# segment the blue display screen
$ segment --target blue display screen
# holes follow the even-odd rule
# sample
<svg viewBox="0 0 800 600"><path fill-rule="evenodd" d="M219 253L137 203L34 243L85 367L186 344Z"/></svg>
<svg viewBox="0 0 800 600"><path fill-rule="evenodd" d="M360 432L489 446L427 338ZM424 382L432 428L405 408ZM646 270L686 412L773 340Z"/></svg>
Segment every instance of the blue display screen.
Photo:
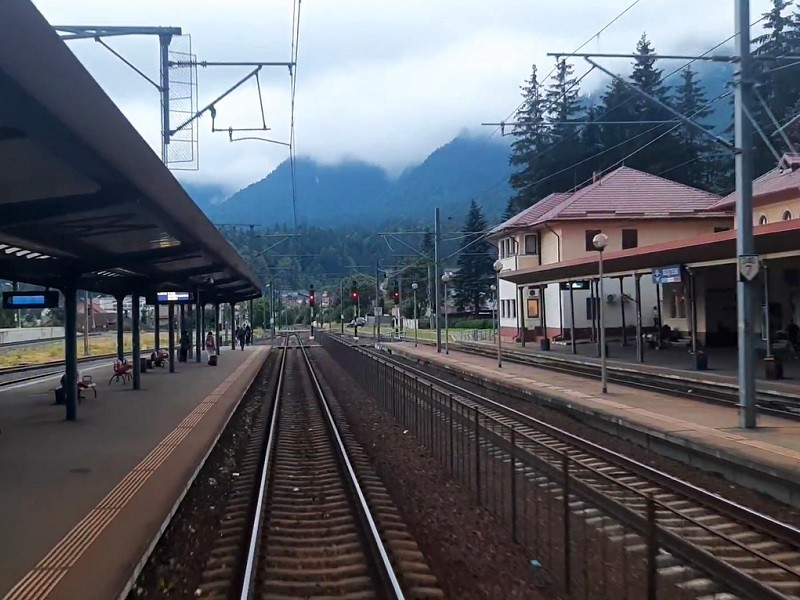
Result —
<svg viewBox="0 0 800 600"><path fill-rule="evenodd" d="M191 294L188 292L163 291L165 292L157 292L157 303L168 303L175 302L179 303L184 302L189 302L191 299Z"/></svg>
<svg viewBox="0 0 800 600"><path fill-rule="evenodd" d="M8 309L37 308L54 308L58 306L59 300L59 296L57 291L47 291L43 292L3 292L3 308Z"/></svg>

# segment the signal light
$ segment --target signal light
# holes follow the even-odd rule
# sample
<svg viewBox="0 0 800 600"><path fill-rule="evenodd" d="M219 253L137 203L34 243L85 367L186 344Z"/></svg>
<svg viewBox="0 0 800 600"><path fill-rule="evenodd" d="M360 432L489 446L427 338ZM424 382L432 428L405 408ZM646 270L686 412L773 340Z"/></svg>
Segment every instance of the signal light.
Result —
<svg viewBox="0 0 800 600"><path fill-rule="evenodd" d="M313 283L311 286L310 284L309 299L309 306L312 308L316 307L315 306L315 293Z"/></svg>

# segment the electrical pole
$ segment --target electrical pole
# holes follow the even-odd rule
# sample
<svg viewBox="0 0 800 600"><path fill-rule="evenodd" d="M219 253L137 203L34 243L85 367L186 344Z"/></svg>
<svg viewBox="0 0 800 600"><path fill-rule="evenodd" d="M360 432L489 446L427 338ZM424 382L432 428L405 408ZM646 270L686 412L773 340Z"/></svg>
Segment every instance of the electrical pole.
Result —
<svg viewBox="0 0 800 600"><path fill-rule="evenodd" d="M88 290L84 290L84 317L85 319L83 336L84 348L84 356L89 356L89 339L88 334L90 313L89 300L89 294Z"/></svg>
<svg viewBox="0 0 800 600"><path fill-rule="evenodd" d="M375 337L376 343L376 348L380 341L380 317L378 314L378 309L380 305L380 286L379 282L380 278L379 260L376 260L375 269L376 292L375 307L375 311L376 333Z"/></svg>
<svg viewBox="0 0 800 600"><path fill-rule="evenodd" d="M440 305L440 247L441 237L440 210L437 206L435 210L434 237L434 277L433 281L434 289L434 299L435 301L433 315L434 315L436 331L436 347L437 353L441 353L442 347L442 339L439 315Z"/></svg>
<svg viewBox="0 0 800 600"><path fill-rule="evenodd" d="M752 58L750 52L750 13L749 0L736 0L735 29L738 33L736 40L736 52L739 69L735 77L735 145L737 150L735 156L736 200L736 247L740 265L746 257L754 255L752 200L752 126L746 114L751 112L753 83ZM755 371L753 316L755 279L749 281L740 272L737 283L738 336L738 373L740 417L740 428L756 428Z"/></svg>

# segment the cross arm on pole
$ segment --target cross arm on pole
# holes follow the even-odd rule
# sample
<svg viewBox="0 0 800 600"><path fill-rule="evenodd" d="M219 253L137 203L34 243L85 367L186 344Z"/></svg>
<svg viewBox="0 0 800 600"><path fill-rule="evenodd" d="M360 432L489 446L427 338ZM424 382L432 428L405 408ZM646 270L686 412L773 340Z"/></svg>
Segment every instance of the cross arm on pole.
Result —
<svg viewBox="0 0 800 600"><path fill-rule="evenodd" d="M696 129L705 135L711 138L718 144L729 150L736 152L737 150L734 144L715 134L709 131L704 127L658 99L642 90L611 71L601 66L588 57L584 57L586 61L593 65L594 67L608 75L634 91L641 96L665 110L676 117L679 121Z"/></svg>

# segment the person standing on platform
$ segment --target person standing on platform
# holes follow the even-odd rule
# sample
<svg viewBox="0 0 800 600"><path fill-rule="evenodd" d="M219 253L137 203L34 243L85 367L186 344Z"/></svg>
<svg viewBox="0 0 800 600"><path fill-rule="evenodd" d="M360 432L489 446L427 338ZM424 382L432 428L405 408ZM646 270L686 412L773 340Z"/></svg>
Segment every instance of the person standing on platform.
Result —
<svg viewBox="0 0 800 600"><path fill-rule="evenodd" d="M252 345L252 330L249 324L246 327L245 331L246 337L246 344L248 345Z"/></svg>
<svg viewBox="0 0 800 600"><path fill-rule="evenodd" d="M246 335L245 329L241 328L240 327L237 331L237 335L241 348L242 351L244 351Z"/></svg>
<svg viewBox="0 0 800 600"><path fill-rule="evenodd" d="M184 328L181 332L180 341L179 358L179 362L187 362L188 358L188 352L190 344L188 333Z"/></svg>

